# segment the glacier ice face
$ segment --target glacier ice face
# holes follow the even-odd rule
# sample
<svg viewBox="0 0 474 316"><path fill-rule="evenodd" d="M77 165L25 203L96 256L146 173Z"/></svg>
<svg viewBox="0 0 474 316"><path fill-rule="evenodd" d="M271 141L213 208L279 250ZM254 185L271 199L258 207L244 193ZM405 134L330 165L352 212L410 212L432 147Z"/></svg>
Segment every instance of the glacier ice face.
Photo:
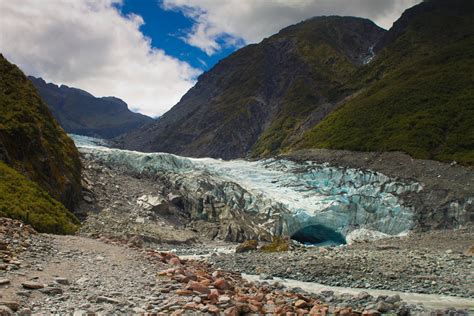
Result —
<svg viewBox="0 0 474 316"><path fill-rule="evenodd" d="M80 151L85 155L89 155L115 168L122 168L133 173L165 176L171 187L175 187L185 199L185 204L193 217L222 223L224 230L238 229L240 236L231 239L255 238L264 235L282 234L293 235L309 226L324 227L345 236L353 230L363 228L393 235L409 230L414 226L414 208L404 204L403 194L420 192L423 188L420 183L400 181L377 172L367 170L337 167L309 162L300 163L282 159L269 159L256 161L236 160L226 161L208 158L188 158L165 153L144 153L104 147L99 143L75 135L74 139Z"/></svg>

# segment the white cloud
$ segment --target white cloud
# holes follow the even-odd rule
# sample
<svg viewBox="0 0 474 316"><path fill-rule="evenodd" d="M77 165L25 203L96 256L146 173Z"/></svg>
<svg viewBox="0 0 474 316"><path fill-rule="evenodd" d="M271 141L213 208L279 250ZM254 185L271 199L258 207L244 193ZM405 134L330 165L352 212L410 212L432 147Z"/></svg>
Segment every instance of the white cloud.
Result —
<svg viewBox="0 0 474 316"><path fill-rule="evenodd" d="M241 39L247 44L259 42L264 38L270 36L286 26L293 24L314 16L329 15L345 15L369 18L382 27L389 28L405 9L422 1L420 0L163 0L162 7L169 10L179 10L196 22L191 31L185 38L186 42L203 50L210 56L222 48L219 40L230 35L231 37Z"/></svg>
<svg viewBox="0 0 474 316"><path fill-rule="evenodd" d="M140 32L139 28L144 22L140 16L134 15L123 17L113 5L121 2L116 0L24 0L18 1L0 0L0 51L7 59L16 64L29 75L42 76L45 80L80 88L99 96L111 95L124 99L134 110L150 115L158 115L163 113L179 101L180 97L194 84L194 79L200 72L188 64L168 55L163 50L151 48L150 40Z"/></svg>

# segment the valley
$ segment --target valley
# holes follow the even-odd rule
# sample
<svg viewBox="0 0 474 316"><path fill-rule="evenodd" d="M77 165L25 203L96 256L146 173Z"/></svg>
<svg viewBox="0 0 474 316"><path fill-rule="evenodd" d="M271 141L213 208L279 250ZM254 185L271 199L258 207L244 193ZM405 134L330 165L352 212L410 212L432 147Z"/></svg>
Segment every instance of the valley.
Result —
<svg viewBox="0 0 474 316"><path fill-rule="evenodd" d="M405 201L412 191L418 195L426 188L421 182L392 178L369 170L332 168L326 165L293 162L289 160L235 161L222 161L211 159L195 159L160 153L152 154L126 151L107 147L104 141L88 137L72 135L79 150L84 167L82 199L77 215L84 220L77 236L32 235L15 268L8 267L2 274L10 282L4 299L23 302L22 307L35 312L67 312L71 311L108 312L180 312L202 310L209 304L191 304L200 296L196 290L180 294L179 277L166 281L155 274L171 267L164 262L156 262L150 253L179 255L185 267L234 272L233 278L240 278L240 274L256 283L252 286L238 280L235 285L277 293L282 290L280 283L290 286L285 290L326 303L331 313L350 307L357 310L381 309L384 290L392 290L390 298L398 293L403 296L403 303L384 305L389 311L417 313L454 308L461 314L470 310L474 292L469 281L472 268L472 244L474 237L470 222L461 222L469 211L470 202L448 212L456 215L457 226L451 229L424 232L417 218L417 206L406 207ZM262 246L272 241L271 234L293 235L289 251L235 253L235 247L244 240L259 239ZM31 279L45 286L39 291L21 291L22 283ZM225 304L218 300L214 306L222 311L236 305L229 302ZM268 303L254 305L248 300L246 308L269 309ZM58 277L65 278L71 283L64 287L53 280ZM452 225L454 219L439 218L439 225ZM461 178L473 175L467 168L463 173L451 172ZM410 299L410 292L427 294ZM324 243L318 246L304 245L300 242ZM322 208L324 217L310 211ZM375 290L382 291L376 295L362 294ZM380 215L370 211L374 204ZM446 298L446 304L438 302L439 297ZM383 204L392 211L383 213ZM302 284L306 290L295 289ZM295 280L315 283L299 283Z"/></svg>
<svg viewBox="0 0 474 316"><path fill-rule="evenodd" d="M407 315L474 315L474 34L473 30L474 4L470 0L426 0L406 9L387 31L366 17L323 15L288 20L295 23L256 41L219 34L214 45L229 45L228 51L211 66L195 55L202 68L196 69L184 60L200 50L172 56L144 31L150 25L138 14L122 11L127 4L105 3L90 15L110 9L107 19L125 20L132 33L116 38L120 46L135 41L136 54L117 48L92 69L81 69L79 61L64 54L64 66L40 75L46 79L70 75L68 82L83 83L100 95L111 89L125 97L95 96L84 90L46 82L35 73L52 63L37 61L25 69L36 76L28 76L6 57L28 63L10 52L0 54L0 316L21 315L325 315L354 316ZM160 2L159 14L183 14L182 18L201 23L206 11L190 14ZM196 45L194 37L180 37L183 47ZM9 14L32 13L20 6ZM151 74L167 62L164 74ZM204 51L210 61L214 46ZM121 60L115 65L107 64L110 58ZM92 46L102 44L102 39L91 40ZM140 109L154 118L130 110ZM143 103L130 106L122 100ZM97 74L107 72L106 81Z"/></svg>

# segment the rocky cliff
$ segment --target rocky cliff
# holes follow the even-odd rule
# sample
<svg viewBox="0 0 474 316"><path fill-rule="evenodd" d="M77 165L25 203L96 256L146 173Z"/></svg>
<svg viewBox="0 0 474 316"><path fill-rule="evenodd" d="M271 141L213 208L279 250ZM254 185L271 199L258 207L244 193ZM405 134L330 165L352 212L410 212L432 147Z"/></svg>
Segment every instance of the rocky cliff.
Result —
<svg viewBox="0 0 474 316"><path fill-rule="evenodd" d="M29 78L33 83L43 100L49 107L53 115L66 132L83 135L104 138L112 138L140 127L154 120L150 117L130 111L126 103L120 99L113 97L106 97L98 98L85 91L63 85L59 86L52 83L47 83L41 78L30 77Z"/></svg>
<svg viewBox="0 0 474 316"><path fill-rule="evenodd" d="M0 156L2 171L0 213L19 218L28 222L36 218L37 222L44 224L47 229L38 228L42 231L63 232L71 232L77 220L59 203L53 200L49 195L61 202L71 210L80 198L81 185L80 181L81 165L78 152L73 142L56 122L47 107L41 100L34 87L28 79L16 66L9 63L4 57L0 55ZM30 212L31 218L26 218Z"/></svg>

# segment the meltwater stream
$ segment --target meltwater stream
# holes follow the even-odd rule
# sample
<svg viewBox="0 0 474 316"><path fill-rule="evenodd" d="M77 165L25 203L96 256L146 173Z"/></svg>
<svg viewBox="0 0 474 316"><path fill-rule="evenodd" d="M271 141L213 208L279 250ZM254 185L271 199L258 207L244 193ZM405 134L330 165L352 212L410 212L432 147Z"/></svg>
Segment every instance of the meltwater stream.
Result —
<svg viewBox="0 0 474 316"><path fill-rule="evenodd" d="M189 196L195 195L196 199L210 196L233 209L238 209L252 216L264 217L268 220L254 224L256 228L266 230L273 234L286 234L301 242L310 243L344 243L354 232L367 231L377 234L399 234L411 229L414 224L414 207L404 205L402 195L421 191L423 186L415 182L404 182L374 171L339 167L309 162L300 163L282 159L270 159L250 161L240 159L227 161L209 158L190 158L164 153L145 153L109 148L102 141L87 137L71 135L82 154L91 155L111 165L129 169L135 172L161 173L172 174Z"/></svg>

